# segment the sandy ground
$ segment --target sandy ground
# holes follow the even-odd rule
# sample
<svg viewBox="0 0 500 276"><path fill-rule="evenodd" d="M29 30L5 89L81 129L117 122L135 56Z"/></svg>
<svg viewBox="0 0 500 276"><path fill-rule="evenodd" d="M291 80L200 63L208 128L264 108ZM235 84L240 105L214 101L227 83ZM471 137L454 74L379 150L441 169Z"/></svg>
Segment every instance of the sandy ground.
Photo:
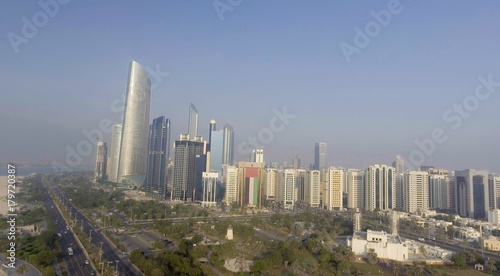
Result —
<svg viewBox="0 0 500 276"><path fill-rule="evenodd" d="M6 176L0 176L0 215L6 216L8 209L7 199L8 189L8 177ZM18 182L16 186L15 192L17 193L20 191L20 187L19 182L22 178L23 177L17 176L16 179Z"/></svg>

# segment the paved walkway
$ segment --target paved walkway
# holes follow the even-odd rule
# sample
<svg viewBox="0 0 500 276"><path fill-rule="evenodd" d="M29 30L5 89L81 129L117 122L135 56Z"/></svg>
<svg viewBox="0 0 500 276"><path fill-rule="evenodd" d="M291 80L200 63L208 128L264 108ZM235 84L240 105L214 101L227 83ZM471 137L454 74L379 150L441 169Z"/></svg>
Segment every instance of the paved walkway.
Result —
<svg viewBox="0 0 500 276"><path fill-rule="evenodd" d="M26 262L19 259L16 259L16 268L20 266L21 264L25 264L27 265L29 269L29 273L24 274L24 276L41 276L42 274L41 272L37 270L34 266ZM21 274L17 273L15 268L9 268L2 265L1 270L7 274L5 275L19 275ZM0 263L4 264L5 256L4 254L0 254Z"/></svg>

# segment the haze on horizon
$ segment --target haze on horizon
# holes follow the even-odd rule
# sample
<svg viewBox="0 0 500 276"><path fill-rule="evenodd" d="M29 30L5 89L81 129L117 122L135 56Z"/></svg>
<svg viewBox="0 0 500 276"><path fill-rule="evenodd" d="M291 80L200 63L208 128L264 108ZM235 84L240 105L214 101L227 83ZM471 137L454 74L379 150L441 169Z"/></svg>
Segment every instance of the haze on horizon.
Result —
<svg viewBox="0 0 500 276"><path fill-rule="evenodd" d="M17 54L8 39L8 33L22 34L23 16L31 21L35 13L43 10L37 2L6 1L0 10L1 57L0 70L0 161L64 161L68 146L74 149L79 141L86 139L82 131L96 129L104 118L121 124L121 112L116 108L126 90L128 65L133 59L151 71L168 72L168 76L150 75L153 83L150 120L163 115L172 120L172 140L187 132L189 103L194 103L199 111L199 133L207 139L209 120L216 119L218 130L227 122L235 128L235 161L248 158L238 151L238 145L268 126L275 115L272 109L285 110L297 116L264 147L265 162L291 163L293 157L298 156L305 167L313 163L314 143L320 141L328 143L327 164L360 169L372 164L390 164L398 154L406 159L418 148L414 141L428 139L436 128L442 129L448 138L426 157L424 164L447 169L483 168L500 174L500 124L498 112L500 103L500 87L466 116L458 127L442 118L446 112L475 94L481 76L500 83L500 35L500 2L491 0L463 2L449 1L399 1L400 12L392 15L389 23L348 61L339 46L343 43L355 45L356 26L364 30L367 23L375 20L371 12L385 10L391 1L323 1L313 4L298 0L264 1L243 1L220 17L211 1L169 1L114 2L70 1L59 8L26 44L19 44ZM88 165L93 163L93 154L85 158Z"/></svg>

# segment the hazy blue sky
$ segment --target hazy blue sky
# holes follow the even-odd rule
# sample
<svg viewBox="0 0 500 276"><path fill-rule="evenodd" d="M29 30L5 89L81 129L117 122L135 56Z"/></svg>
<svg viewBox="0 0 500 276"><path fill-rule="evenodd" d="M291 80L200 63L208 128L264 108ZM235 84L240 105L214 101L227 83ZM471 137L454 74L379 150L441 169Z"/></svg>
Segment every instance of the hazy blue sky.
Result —
<svg viewBox="0 0 500 276"><path fill-rule="evenodd" d="M152 92L151 119L164 114L172 120L172 140L187 130L189 102L194 102L200 114L200 134L206 137L210 119L214 118L220 128L225 122L233 125L236 132L235 148L250 135L256 136L274 117L274 108L298 115L265 146L265 161L290 162L297 154L305 166L313 161L314 142L328 142L328 165L360 168L376 163L390 164L397 153L407 159L417 147L413 140L429 138L435 128L441 127L448 137L426 160L424 164L451 169L483 168L500 173L500 123L499 119L500 87L454 130L443 118L446 110L474 95L479 76L492 75L492 80L500 82L500 1L400 1L401 13L392 15L390 23L348 62L339 46L343 42L354 45L355 27L363 29L373 18L370 12L385 9L390 1L305 1L291 0L271 1L245 0L231 12L225 12L222 22L211 1L72 1L59 7L59 11L25 44L19 44L17 55L8 39L9 32L22 36L23 16L33 23L33 15L44 9L35 1L3 1L0 12L0 161L42 160L64 160L67 153L65 147L75 148L85 137L81 131L97 128L100 120L108 118L117 123L121 123L121 114L112 111L111 103L125 94L129 61L134 60L151 69L157 66L170 74ZM236 160L245 158L236 150Z"/></svg>

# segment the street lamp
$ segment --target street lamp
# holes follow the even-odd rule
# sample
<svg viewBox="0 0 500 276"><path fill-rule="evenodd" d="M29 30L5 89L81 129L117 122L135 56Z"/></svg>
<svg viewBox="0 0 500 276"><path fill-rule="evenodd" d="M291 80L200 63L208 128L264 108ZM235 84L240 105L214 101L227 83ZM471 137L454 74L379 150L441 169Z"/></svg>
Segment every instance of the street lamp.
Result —
<svg viewBox="0 0 500 276"><path fill-rule="evenodd" d="M116 262L116 275L118 276L118 266L119 260L114 261Z"/></svg>

